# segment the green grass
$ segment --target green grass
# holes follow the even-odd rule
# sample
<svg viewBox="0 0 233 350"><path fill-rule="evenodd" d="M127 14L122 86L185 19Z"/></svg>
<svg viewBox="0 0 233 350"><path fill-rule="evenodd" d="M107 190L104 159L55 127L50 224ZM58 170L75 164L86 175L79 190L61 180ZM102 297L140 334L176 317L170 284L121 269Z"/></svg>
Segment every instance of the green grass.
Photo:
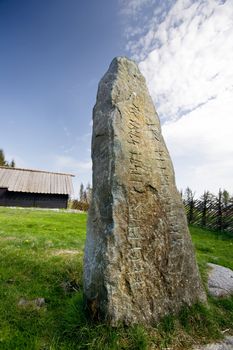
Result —
<svg viewBox="0 0 233 350"><path fill-rule="evenodd" d="M174 349L190 349L192 343L207 342L221 337L221 332L227 329L233 333L233 298L216 300L209 297L209 306L195 305L191 308L184 308L178 316L167 316L159 324L154 327L145 328L141 326L112 328L102 324L91 324L87 319L83 309L82 288L82 264L86 225L86 214L78 214L52 211L0 208L0 350L32 350L113 349L124 349L141 350L170 348ZM193 239L197 249L197 257L203 279L206 280L206 262L212 262L233 268L232 254L233 242L232 236L195 228L191 228ZM32 300L39 297L45 298L46 305L37 309L34 305L24 307L17 305L21 298Z"/></svg>
<svg viewBox="0 0 233 350"><path fill-rule="evenodd" d="M208 261L209 262L225 266L233 269L233 234L227 233L223 233L214 231L210 231L203 229L195 227L190 228L192 234L192 238L196 248L197 252L197 257L198 261L201 265L205 265Z"/></svg>

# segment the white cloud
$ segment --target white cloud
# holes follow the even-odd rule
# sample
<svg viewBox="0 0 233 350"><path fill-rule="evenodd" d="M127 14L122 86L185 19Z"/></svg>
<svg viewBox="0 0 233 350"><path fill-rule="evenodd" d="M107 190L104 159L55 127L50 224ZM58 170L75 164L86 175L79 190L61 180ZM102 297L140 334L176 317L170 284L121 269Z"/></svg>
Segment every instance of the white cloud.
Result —
<svg viewBox="0 0 233 350"><path fill-rule="evenodd" d="M233 7L228 0L224 5L219 5L213 0L210 1L196 2L187 8L182 8L183 1L177 1L155 34L155 39L161 41L161 47L150 52L146 59L140 63L140 69L146 77L151 94L158 106L158 110L162 119L169 119L179 117L180 113L196 108L200 104L207 102L210 98L214 97L226 89L232 89L233 85L233 68L231 68L233 60L233 42L232 38L233 28ZM148 46L146 37L144 45ZM174 26L175 23L180 23L180 25Z"/></svg>
<svg viewBox="0 0 233 350"><path fill-rule="evenodd" d="M146 5L154 4L155 2L155 0L120 0L121 12L123 14L128 16L137 15L140 10Z"/></svg>
<svg viewBox="0 0 233 350"><path fill-rule="evenodd" d="M207 189L217 194L219 187L229 189L232 193L233 155L233 144L232 140L233 120L232 115L233 105L232 94L229 92L220 95L215 99L195 110L185 115L176 121L166 122L162 127L164 136L173 159L177 177L177 184L179 188L184 188L188 186L194 189L200 194ZM222 115L224 108L224 117Z"/></svg>
<svg viewBox="0 0 233 350"><path fill-rule="evenodd" d="M134 59L139 60L143 58L155 47L159 44L157 40L155 40L155 34L158 27L165 17L167 12L171 7L174 0L165 0L167 1L159 0L119 0L120 5L121 9L121 14L123 14L124 24L124 35L127 40L126 49L132 54Z"/></svg>
<svg viewBox="0 0 233 350"><path fill-rule="evenodd" d="M149 89L163 124L163 131L175 165L178 187L190 186L199 191L205 188L216 191L220 187L224 187L233 192L233 182L230 175L233 171L233 147L232 143L233 135L233 33L233 11L232 0L223 1L217 0L179 0L173 1L172 6L164 8L161 3L152 10L146 25L142 20L142 26L146 32L141 31L137 38L129 35L127 47L132 57L139 61L139 66L147 81ZM129 29L132 25L132 21L129 21Z"/></svg>

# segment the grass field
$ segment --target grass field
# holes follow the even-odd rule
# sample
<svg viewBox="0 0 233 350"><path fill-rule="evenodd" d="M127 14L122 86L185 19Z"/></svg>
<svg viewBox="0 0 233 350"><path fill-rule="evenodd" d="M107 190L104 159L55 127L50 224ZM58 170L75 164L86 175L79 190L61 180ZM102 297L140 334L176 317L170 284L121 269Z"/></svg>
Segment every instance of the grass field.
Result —
<svg viewBox="0 0 233 350"><path fill-rule="evenodd" d="M86 214L82 214L40 210L35 210L0 208L0 350L40 350L107 349L190 349L192 343L207 342L220 338L223 333L233 334L233 298L216 300L209 297L209 306L196 305L190 309L183 309L177 317L171 316L164 318L156 327L146 328L139 326L129 328L121 327L114 329L101 324L96 325L92 324L87 320L83 309L82 290L82 264L86 225ZM224 265L233 269L233 236L208 231L195 228L191 228L192 235L197 251L197 258L204 281L206 280L206 263L211 262ZM21 299L32 301L37 298L45 298L45 306L38 307L31 301L27 304L19 305Z"/></svg>

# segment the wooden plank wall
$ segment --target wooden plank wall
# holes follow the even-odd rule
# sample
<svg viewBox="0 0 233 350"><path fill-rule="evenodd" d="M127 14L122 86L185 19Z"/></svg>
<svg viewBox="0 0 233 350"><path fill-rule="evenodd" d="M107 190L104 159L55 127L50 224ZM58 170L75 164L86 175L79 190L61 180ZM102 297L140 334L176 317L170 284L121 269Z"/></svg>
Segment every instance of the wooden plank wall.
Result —
<svg viewBox="0 0 233 350"><path fill-rule="evenodd" d="M6 191L0 191L0 206L13 206L28 207L51 208L67 208L68 200L68 195L50 194L27 193L19 192L11 192L4 190Z"/></svg>

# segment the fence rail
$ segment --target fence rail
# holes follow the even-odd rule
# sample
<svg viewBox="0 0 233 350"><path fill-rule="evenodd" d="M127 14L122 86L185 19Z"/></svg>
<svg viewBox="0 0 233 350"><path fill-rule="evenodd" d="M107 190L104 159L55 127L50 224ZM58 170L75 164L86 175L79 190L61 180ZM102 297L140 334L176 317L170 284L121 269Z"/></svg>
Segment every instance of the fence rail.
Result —
<svg viewBox="0 0 233 350"><path fill-rule="evenodd" d="M228 232L233 233L233 204L225 206L221 203L217 201L208 202L204 200L197 200L191 199L191 200L184 202L185 210L187 215L188 223L194 225L209 229Z"/></svg>

